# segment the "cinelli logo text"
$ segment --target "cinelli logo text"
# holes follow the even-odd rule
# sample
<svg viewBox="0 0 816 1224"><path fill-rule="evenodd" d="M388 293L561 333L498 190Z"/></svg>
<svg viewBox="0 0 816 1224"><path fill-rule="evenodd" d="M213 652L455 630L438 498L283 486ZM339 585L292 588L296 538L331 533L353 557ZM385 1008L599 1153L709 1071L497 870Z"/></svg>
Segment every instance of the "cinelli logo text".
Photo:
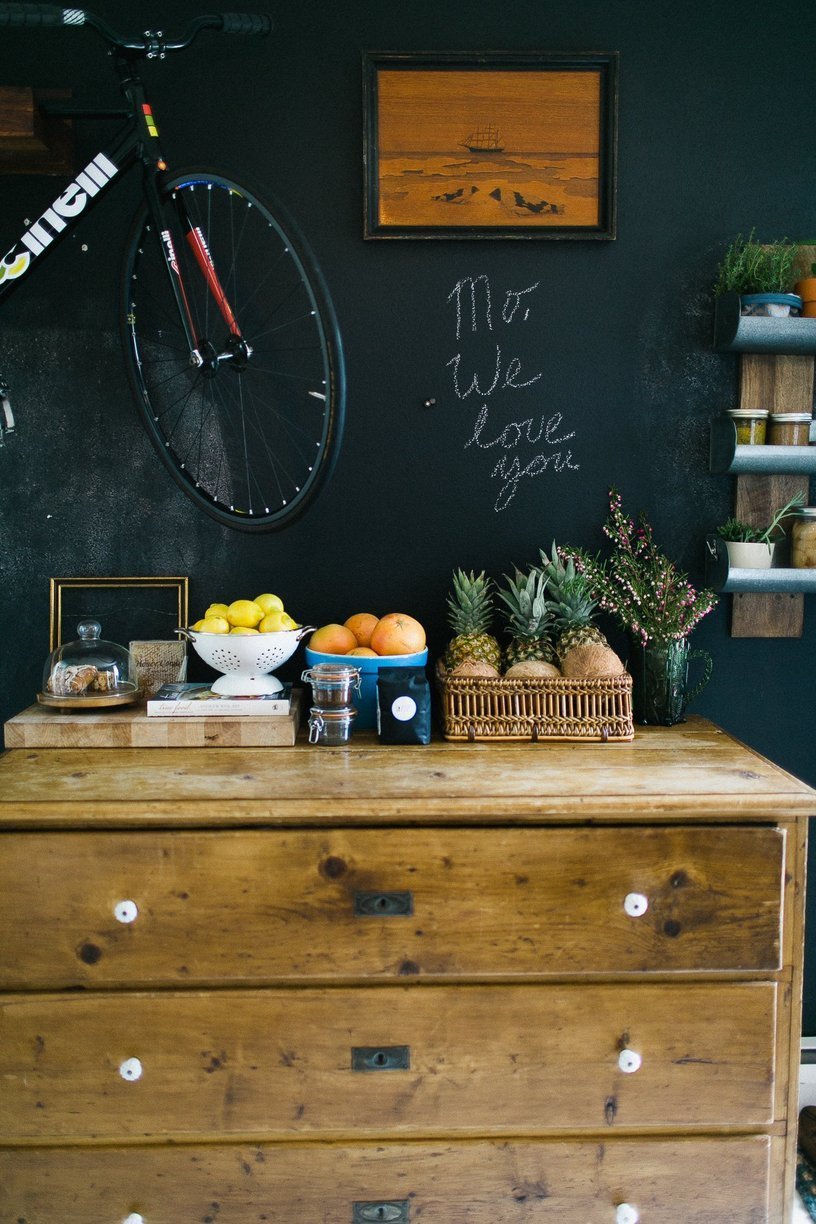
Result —
<svg viewBox="0 0 816 1224"><path fill-rule="evenodd" d="M32 257L39 255L67 226L71 220L81 214L91 198L97 195L118 172L118 168L101 152L80 172L72 182L34 224L29 227L20 240L0 261L0 285L6 279L16 279L27 271Z"/></svg>

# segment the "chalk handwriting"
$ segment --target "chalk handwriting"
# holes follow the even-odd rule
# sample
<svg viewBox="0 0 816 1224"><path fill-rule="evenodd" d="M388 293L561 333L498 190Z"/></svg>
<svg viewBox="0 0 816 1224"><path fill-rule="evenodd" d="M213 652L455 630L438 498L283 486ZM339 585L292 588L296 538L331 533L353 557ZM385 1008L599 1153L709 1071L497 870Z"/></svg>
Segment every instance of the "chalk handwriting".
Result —
<svg viewBox="0 0 816 1224"><path fill-rule="evenodd" d="M464 399L475 390L479 397L490 396L500 383L502 360L500 347L496 344L496 354L492 381L489 387L481 388L478 381L478 372L473 374L471 385L464 391L459 380L459 368L461 360L461 354L457 354L446 363L449 367L453 366L453 376L454 392L459 399ZM531 378L521 382L517 381L521 371L521 363L519 357L514 357L509 360L505 372L504 379L501 385L513 389L519 389L531 385L543 376L540 372Z"/></svg>
<svg viewBox="0 0 816 1224"><path fill-rule="evenodd" d="M474 333L479 329L480 310L482 317L482 322L491 332L493 328L492 313L492 298L490 282L486 273L475 277L464 277L458 281L448 296L448 301L455 300L456 308L456 339L460 339L462 332L463 305L462 298L469 295L470 309L470 331ZM506 289L501 314L502 320L507 324L512 323L525 295L533 293L540 282L535 283L521 290ZM527 321L531 310L526 307L521 321ZM481 308L479 303L480 290L482 299Z"/></svg>
<svg viewBox="0 0 816 1224"><path fill-rule="evenodd" d="M532 417L519 421L511 421L491 440L481 440L488 423L488 406L483 405L477 416L471 438L466 442L464 450L474 445L484 451L500 445L506 452L515 449L524 442L535 445L543 439L546 445L559 446L575 436L575 430L555 437L563 418L561 413L555 413L546 420L543 413L536 425ZM572 453L569 449L565 454L559 450L548 454L538 453L522 467L518 456L502 455L490 476L503 478L504 482L501 486L494 505L496 512L505 509L515 495L520 480L524 477L533 477L542 473L551 465L557 473L565 469L578 470L580 466L572 462Z"/></svg>
<svg viewBox="0 0 816 1224"><path fill-rule="evenodd" d="M461 401L474 394L483 401L493 397L489 406L484 401L476 414L471 433L464 445L465 450L500 452L490 474L499 484L493 510L500 512L512 502L522 481L542 476L546 472L579 471L579 465L565 444L575 437L575 431L564 427L562 413L557 411L514 412L511 420L497 420L509 392L514 406L523 402L525 390L543 380L543 370L528 376L519 356L503 357L501 344L495 341L495 355L483 352L484 363L480 370L480 352L467 359L472 363L467 373L462 367L463 353L458 351L445 365L451 372L454 395ZM494 315L494 295L489 276L461 277L446 298L455 305L455 336L459 341L465 332L483 336L494 331L494 326L512 328L515 334L534 316L534 295L540 284L539 280L521 289L504 288L500 315Z"/></svg>

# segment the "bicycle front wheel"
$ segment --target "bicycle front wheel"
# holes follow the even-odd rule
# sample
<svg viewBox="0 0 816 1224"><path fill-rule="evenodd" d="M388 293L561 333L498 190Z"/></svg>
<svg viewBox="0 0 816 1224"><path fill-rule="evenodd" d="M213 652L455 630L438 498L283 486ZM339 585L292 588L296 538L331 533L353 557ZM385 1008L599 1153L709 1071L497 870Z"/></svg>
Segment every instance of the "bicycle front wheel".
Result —
<svg viewBox="0 0 816 1224"><path fill-rule="evenodd" d="M137 216L127 250L123 284L124 337L130 376L149 436L175 480L195 504L224 525L243 530L268 530L284 526L306 507L330 472L339 448L344 408L344 373L339 333L329 298L318 271L302 243L253 192L227 178L205 171L191 171L169 177L161 193L170 231L177 200L201 233L245 347L236 352L235 338L192 250L183 240L173 244L198 351L208 360L194 364L162 250L163 234L157 233L146 208Z"/></svg>

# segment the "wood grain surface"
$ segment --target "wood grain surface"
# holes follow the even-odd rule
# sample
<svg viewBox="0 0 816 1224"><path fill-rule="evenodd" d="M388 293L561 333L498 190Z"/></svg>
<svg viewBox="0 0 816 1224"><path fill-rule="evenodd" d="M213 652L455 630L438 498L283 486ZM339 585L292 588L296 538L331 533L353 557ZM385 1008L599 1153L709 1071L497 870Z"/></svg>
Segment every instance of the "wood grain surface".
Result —
<svg viewBox="0 0 816 1224"><path fill-rule="evenodd" d="M0 860L0 929L16 932L0 944L0 985L2 989L308 981L446 980L692 972L767 972L779 969L785 833L777 828L671 827L516 829L367 829L162 832L8 833ZM388 917L379 912L357 914L359 895L409 893L411 913ZM116 920L116 906L125 899L134 902L138 916L129 924ZM646 898L646 912L631 917L624 907L629 893Z"/></svg>
<svg viewBox="0 0 816 1224"><path fill-rule="evenodd" d="M582 1128L598 1132L769 1127L773 1121L774 1036L777 987L771 982L722 984L540 986L372 987L363 994L354 988L6 996L0 1002L0 1142L97 1142L122 1140L214 1140L220 1138L371 1137L535 1136ZM353 1071L352 1049L409 1046L408 1070ZM629 1074L618 1063L627 1048L643 1059L639 1069ZM133 1058L140 1060L142 1075L131 1083L119 1071Z"/></svg>
<svg viewBox="0 0 816 1224"><path fill-rule="evenodd" d="M680 726L639 728L634 742L623 744L454 744L443 742L407 747L380 745L373 733L361 733L345 748L310 746L302 740L290 749L200 749L192 754L182 749L38 750L12 751L0 757L0 826L80 827L95 826L273 824L292 821L331 825L348 820L369 824L462 822L613 820L617 822L675 820L767 821L773 808L783 804L789 813L816 814L814 790L704 720L693 717Z"/></svg>
<svg viewBox="0 0 816 1224"><path fill-rule="evenodd" d="M33 748L112 748L143 747L147 748L242 747L268 747L295 744L303 707L303 690L295 689L292 694L290 714L262 717L257 715L221 717L147 717L144 706L139 705L107 710L63 711L34 704L4 723L4 740L6 749Z"/></svg>
<svg viewBox="0 0 816 1224"><path fill-rule="evenodd" d="M0 1219L31 1224L53 1224L57 1221L110 1224L138 1211L149 1224L213 1221L228 1224L351 1224L354 1203L409 1202L412 1219L440 1224L609 1224L622 1201L637 1204L643 1221L658 1224L778 1224L778 1215L768 1216L768 1169L770 1149L780 1141L761 1136L627 1140L605 1135L596 1141L383 1143L201 1146L197 1147L81 1149L0 1149Z"/></svg>

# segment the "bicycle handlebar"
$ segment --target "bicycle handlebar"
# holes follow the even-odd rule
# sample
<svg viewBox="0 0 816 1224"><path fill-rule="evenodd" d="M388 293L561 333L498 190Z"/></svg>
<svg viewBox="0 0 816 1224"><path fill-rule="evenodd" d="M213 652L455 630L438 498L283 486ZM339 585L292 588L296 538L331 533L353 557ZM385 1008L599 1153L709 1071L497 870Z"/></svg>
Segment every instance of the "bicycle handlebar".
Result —
<svg viewBox="0 0 816 1224"><path fill-rule="evenodd" d="M191 21L180 38L172 41L166 40L162 31L145 31L143 39L129 39L120 35L93 13L80 9L66 9L51 5L18 3L0 3L0 27L29 28L89 25L114 48L137 55L144 54L151 58L169 51L181 50L189 46L201 30L208 28L227 34L267 35L273 26L270 15L254 13L225 13L197 17Z"/></svg>

